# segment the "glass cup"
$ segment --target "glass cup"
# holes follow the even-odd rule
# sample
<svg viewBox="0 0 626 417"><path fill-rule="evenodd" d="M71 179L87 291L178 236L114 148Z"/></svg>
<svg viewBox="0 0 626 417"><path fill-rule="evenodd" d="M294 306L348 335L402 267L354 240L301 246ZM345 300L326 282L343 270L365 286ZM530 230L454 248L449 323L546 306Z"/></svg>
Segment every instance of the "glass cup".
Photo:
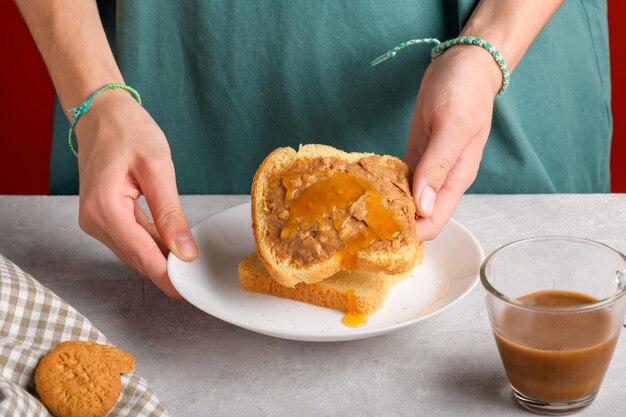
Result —
<svg viewBox="0 0 626 417"><path fill-rule="evenodd" d="M626 257L614 249L595 241L571 237L550 236L520 240L501 247L488 256L482 264L480 274L482 283L487 292L485 298L493 331L505 371L516 399L521 406L537 414L558 415L574 413L589 405L594 400L610 362L623 323L626 306Z"/></svg>

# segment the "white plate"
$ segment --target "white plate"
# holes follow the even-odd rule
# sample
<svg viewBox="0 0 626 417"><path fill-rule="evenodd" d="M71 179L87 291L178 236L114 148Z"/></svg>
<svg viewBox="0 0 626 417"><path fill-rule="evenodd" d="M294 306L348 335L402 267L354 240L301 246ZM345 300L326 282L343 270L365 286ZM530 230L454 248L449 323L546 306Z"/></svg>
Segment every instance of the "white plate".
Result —
<svg viewBox="0 0 626 417"><path fill-rule="evenodd" d="M226 210L204 220L191 228L199 247L200 257L192 262L183 262L170 253L168 260L168 273L173 284L180 294L192 304L209 314L230 323L259 333L282 338L307 341L339 341L366 338L391 332L410 325L439 313L451 306L468 294L478 282L478 271L484 255L479 243L469 231L452 219L436 239L425 244L425 258L423 264L416 269L411 276L392 288L382 308L368 318L368 323L360 328L345 327L341 322L342 313L304 303L262 294L250 293L240 289L237 269L238 261L255 250L251 226L250 204L246 203Z"/></svg>

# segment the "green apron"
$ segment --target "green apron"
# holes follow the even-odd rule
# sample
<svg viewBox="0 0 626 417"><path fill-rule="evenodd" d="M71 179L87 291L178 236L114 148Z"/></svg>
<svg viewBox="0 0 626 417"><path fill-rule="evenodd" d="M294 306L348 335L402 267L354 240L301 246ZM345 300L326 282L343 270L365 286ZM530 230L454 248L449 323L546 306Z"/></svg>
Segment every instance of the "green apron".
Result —
<svg viewBox="0 0 626 417"><path fill-rule="evenodd" d="M303 0L177 0L100 2L101 16L125 81L140 92L145 106L169 139L180 194L218 194L249 193L252 176L262 159L276 147L313 143L329 144L348 151L365 151L402 156L421 78L430 61L429 47L415 46L382 65L370 69L367 62L404 40L421 37L436 37L442 40L456 37L475 5L476 1L408 0L319 1ZM605 1L567 0L537 39L512 75L510 88L496 100L492 129L477 178L469 192L498 193L608 192L611 125L607 22ZM50 194L76 194L78 190L77 163L67 144L68 123L56 102L50 178Z"/></svg>

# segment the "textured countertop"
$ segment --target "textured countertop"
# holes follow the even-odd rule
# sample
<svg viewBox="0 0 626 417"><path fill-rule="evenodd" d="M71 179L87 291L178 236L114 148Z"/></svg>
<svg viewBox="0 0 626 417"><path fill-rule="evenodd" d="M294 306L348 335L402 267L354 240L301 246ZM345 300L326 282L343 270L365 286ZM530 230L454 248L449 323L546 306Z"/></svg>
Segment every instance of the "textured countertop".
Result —
<svg viewBox="0 0 626 417"><path fill-rule="evenodd" d="M30 197L0 196L0 253L12 260L83 313L114 343L136 356L138 368L173 416L465 416L530 416L516 406L502 370L483 302L481 288L477 288L466 298L444 313L392 334L359 341L330 343L312 343L283 340L252 333L216 319L186 303L170 301L153 286L122 265L106 247L81 232L77 224L77 197ZM626 252L626 195L563 195L505 196L477 195L464 197L453 216L477 236L486 254L508 241L537 235L566 234L598 240ZM611 366L595 403L579 415L584 416L623 416L626 412L626 336L622 334ZM191 225L225 208L250 200L248 196L186 196L181 198Z"/></svg>

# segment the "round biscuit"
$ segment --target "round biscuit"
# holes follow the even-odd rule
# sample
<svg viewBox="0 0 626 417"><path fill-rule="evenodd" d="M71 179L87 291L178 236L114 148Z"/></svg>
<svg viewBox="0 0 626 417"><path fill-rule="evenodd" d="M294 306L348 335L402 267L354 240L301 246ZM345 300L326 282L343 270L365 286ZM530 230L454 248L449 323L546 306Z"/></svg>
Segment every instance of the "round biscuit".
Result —
<svg viewBox="0 0 626 417"><path fill-rule="evenodd" d="M113 346L100 344L91 342L83 342L90 346L93 349L102 353L110 360L112 365L117 369L119 373L128 373L133 371L135 367L135 358L129 353L123 350Z"/></svg>
<svg viewBox="0 0 626 417"><path fill-rule="evenodd" d="M121 380L118 369L110 364L105 355L83 342L72 341L59 344L40 361L35 374L35 382L37 391L42 402L56 417L102 417L113 408L121 392Z"/></svg>

